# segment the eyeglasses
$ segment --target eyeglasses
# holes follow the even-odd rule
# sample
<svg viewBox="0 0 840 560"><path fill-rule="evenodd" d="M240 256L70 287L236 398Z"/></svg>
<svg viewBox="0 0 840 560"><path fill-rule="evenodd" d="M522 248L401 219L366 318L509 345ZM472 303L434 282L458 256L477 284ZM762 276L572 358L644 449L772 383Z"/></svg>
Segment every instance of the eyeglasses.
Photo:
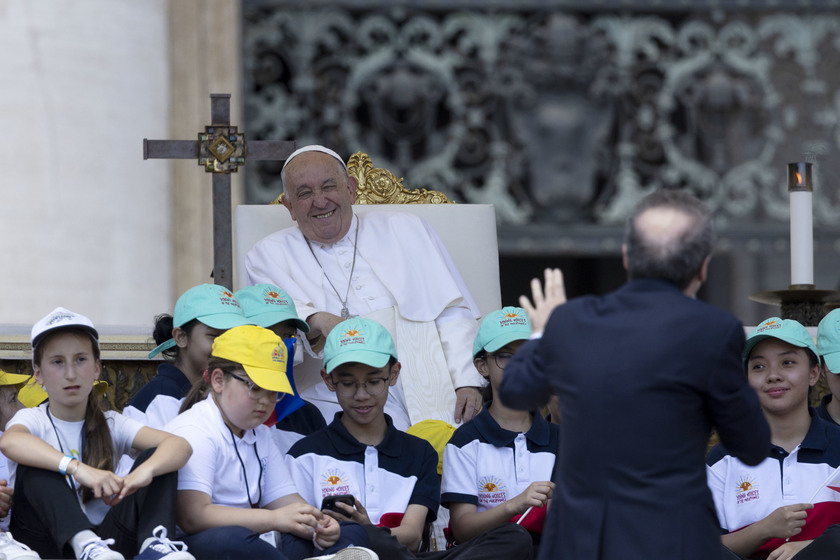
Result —
<svg viewBox="0 0 840 560"><path fill-rule="evenodd" d="M504 370L506 366L514 355L513 353L505 352L501 352L499 353L489 353L485 354L485 359L490 356L493 357L497 367L502 370Z"/></svg>
<svg viewBox="0 0 840 560"><path fill-rule="evenodd" d="M334 386L338 395L344 397L353 397L358 391L360 387L370 396L377 396L383 393L388 385L389 377L385 378L372 378L363 383L359 383L350 381L338 381L332 380Z"/></svg>
<svg viewBox="0 0 840 560"><path fill-rule="evenodd" d="M248 388L248 395L251 399L258 400L265 394L270 396L274 394L278 403L286 393L279 393L276 391L271 391L261 387L251 380L247 380L233 373L229 373L229 375L245 384Z"/></svg>

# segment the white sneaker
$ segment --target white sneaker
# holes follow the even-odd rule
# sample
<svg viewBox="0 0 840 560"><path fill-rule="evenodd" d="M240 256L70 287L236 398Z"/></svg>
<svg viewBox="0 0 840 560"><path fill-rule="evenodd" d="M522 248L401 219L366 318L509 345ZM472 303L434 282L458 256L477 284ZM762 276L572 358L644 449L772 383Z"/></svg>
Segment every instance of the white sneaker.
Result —
<svg viewBox="0 0 840 560"><path fill-rule="evenodd" d="M172 541L167 538L167 531L164 526L160 525L153 530L153 536L146 539L143 543L135 560L195 560L194 556L187 551L187 545L181 541Z"/></svg>
<svg viewBox="0 0 840 560"><path fill-rule="evenodd" d="M103 540L98 537L82 544L82 553L79 560L125 560L124 556L108 547L115 543L114 539Z"/></svg>
<svg viewBox="0 0 840 560"><path fill-rule="evenodd" d="M375 552L367 548L351 546L334 554L312 557L305 560L378 560L379 558Z"/></svg>
<svg viewBox="0 0 840 560"><path fill-rule="evenodd" d="M7 560L41 559L38 553L32 550L27 546L15 540L10 532L0 532L0 558Z"/></svg>

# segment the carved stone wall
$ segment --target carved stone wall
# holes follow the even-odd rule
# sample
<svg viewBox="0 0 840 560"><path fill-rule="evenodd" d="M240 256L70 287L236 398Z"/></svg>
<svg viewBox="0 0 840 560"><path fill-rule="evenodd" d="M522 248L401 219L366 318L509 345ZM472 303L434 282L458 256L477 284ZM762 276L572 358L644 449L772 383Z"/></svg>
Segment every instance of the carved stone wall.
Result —
<svg viewBox="0 0 840 560"><path fill-rule="evenodd" d="M616 256L620 247L622 223L633 204L646 193L661 187L690 189L714 208L722 231L725 275L712 283L713 298L751 323L774 311L744 303L749 293L788 287L786 162L807 160L815 163L816 282L819 288L836 288L840 270L825 265L838 259L840 159L840 13L837 2L733 1L632 2L626 1L435 2L243 0L245 112L248 137L320 142L346 155L362 149L413 187L436 188L460 201L496 204L500 226L500 249L503 255ZM279 164L264 164L248 169L248 201L270 201L280 192Z"/></svg>

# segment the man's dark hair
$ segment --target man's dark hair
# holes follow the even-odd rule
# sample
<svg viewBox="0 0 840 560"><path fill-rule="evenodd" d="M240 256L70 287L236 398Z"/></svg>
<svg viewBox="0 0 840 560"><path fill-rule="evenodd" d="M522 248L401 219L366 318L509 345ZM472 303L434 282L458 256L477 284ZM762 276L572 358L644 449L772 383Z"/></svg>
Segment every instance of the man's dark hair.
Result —
<svg viewBox="0 0 840 560"><path fill-rule="evenodd" d="M710 212L696 197L684 191L666 189L657 191L643 198L637 205L627 222L624 241L627 248L628 275L630 279L647 278L655 278L673 281L681 291L685 289L700 270L703 262L711 253L715 242L716 235ZM637 227L638 218L650 209L671 209L684 215L690 220L687 226L672 239L665 240L651 238L649 234Z"/></svg>

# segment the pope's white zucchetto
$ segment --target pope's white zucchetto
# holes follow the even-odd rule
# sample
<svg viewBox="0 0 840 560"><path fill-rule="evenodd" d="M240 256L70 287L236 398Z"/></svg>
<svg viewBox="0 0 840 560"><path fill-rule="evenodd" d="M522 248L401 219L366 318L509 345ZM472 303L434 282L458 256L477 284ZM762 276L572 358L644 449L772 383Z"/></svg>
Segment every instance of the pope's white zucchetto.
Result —
<svg viewBox="0 0 840 560"><path fill-rule="evenodd" d="M314 151L323 153L329 155L337 160L342 164L343 168L347 171L347 166L343 159L335 151L320 145L308 145L295 150L286 160L280 172L284 172L289 163L296 157L301 154Z"/></svg>

